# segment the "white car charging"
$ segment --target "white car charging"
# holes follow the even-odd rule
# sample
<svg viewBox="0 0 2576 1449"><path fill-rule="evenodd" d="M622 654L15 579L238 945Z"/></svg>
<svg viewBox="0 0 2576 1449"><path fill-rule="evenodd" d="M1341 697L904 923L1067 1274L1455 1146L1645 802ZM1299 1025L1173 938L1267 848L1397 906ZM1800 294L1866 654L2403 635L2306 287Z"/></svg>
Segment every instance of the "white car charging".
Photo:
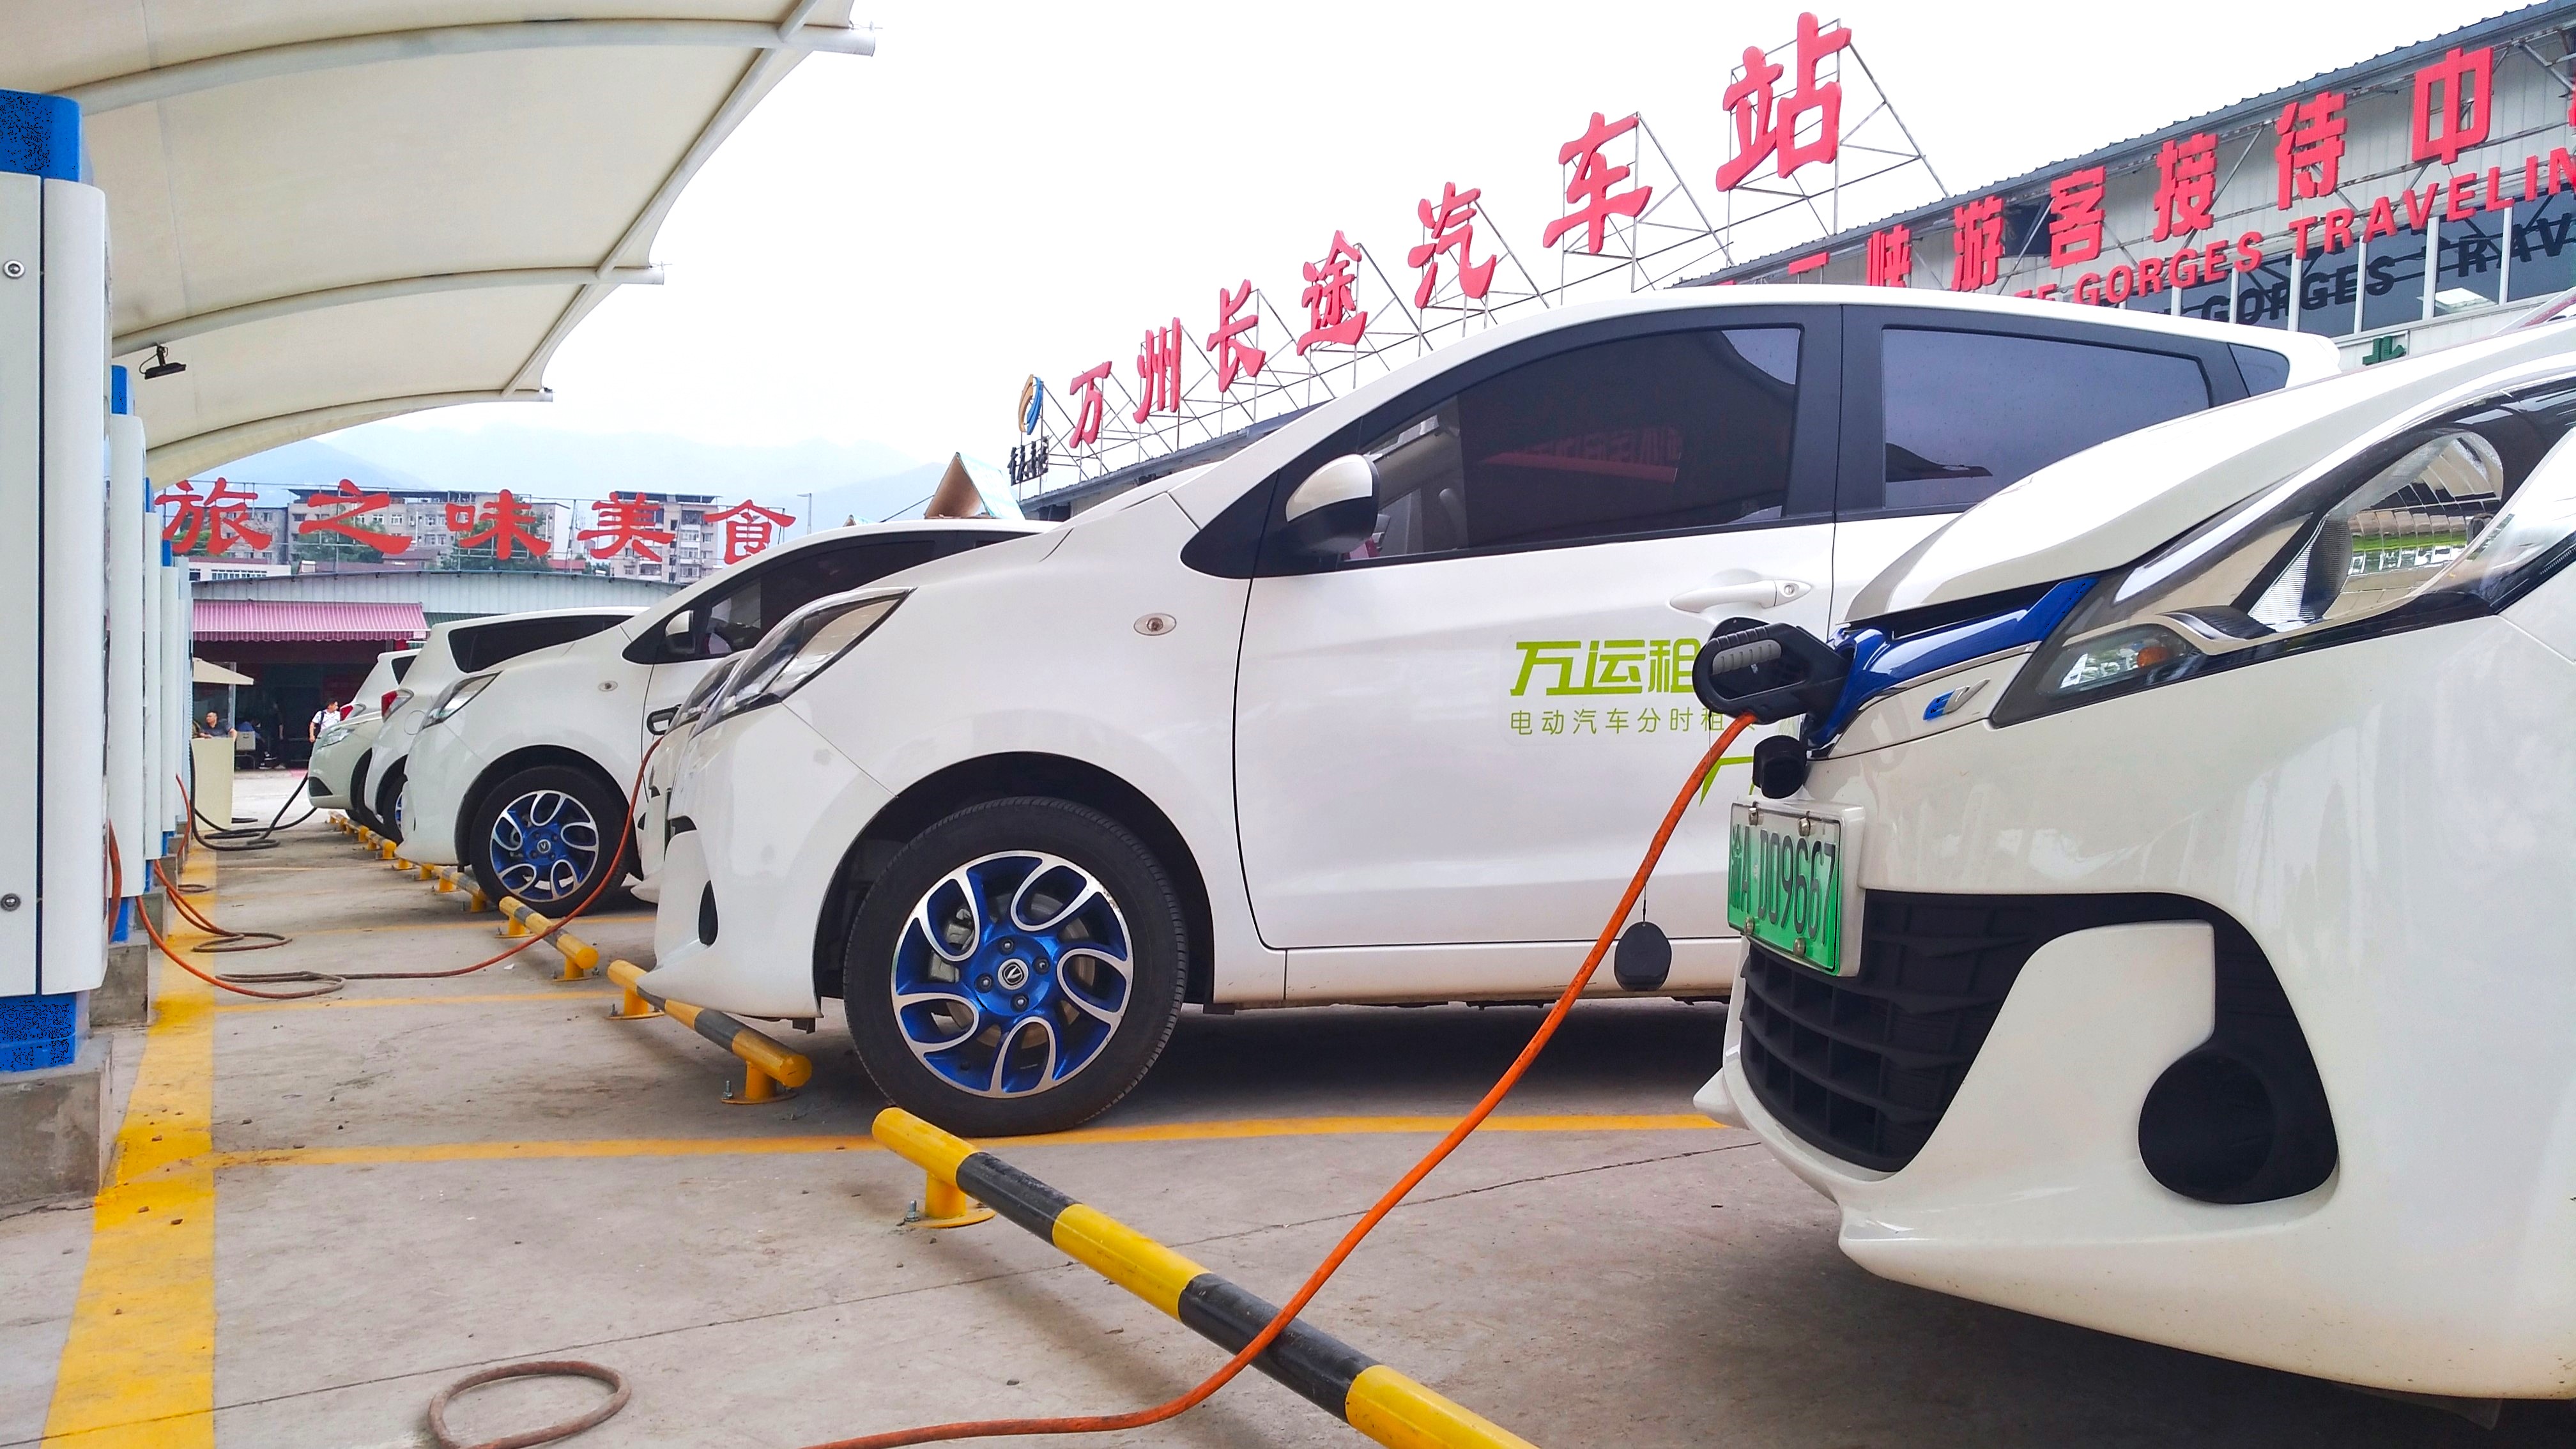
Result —
<svg viewBox="0 0 2576 1449"><path fill-rule="evenodd" d="M405 851L411 859L471 868L489 897L513 896L541 910L589 898L620 853L620 830L646 817L628 806L645 753L710 669L757 643L773 624L807 602L947 557L1043 531L1044 526L1016 520L938 518L820 530L707 576L655 607L562 647L531 651L455 678L421 711L406 770ZM620 877L652 869L631 851L615 869Z"/></svg>
<svg viewBox="0 0 2576 1449"><path fill-rule="evenodd" d="M1840 1209L1843 1250L1876 1274L2145 1340L2377 1388L2467 1398L2576 1396L2576 1145L2564 1123L2576 1086L2576 977L2565 957L2576 923L2576 509L2576 328L2563 322L2257 399L2112 442L2041 472L1963 516L1868 585L1831 648L1738 627L1712 642L1705 701L1728 710L1807 688L1819 698L1755 797L1732 806L1728 914L1752 943L1704 1111L1752 1130Z"/></svg>
<svg viewBox="0 0 2576 1449"><path fill-rule="evenodd" d="M1739 612L1826 628L1870 576L1972 502L2097 441L2335 371L2326 341L2129 312L1881 288L1679 289L1493 329L1310 411L1203 469L1154 480L1032 538L821 602L778 627L696 724L668 811L652 990L741 1016L811 1019L838 995L865 1067L898 1104L967 1134L1052 1131L1102 1111L1148 1070L1183 1006L1546 999L1561 989L1635 866L1636 833L1722 726L1692 697L1690 662L1713 622ZM1719 832L1679 836L1635 917L1614 990L1716 999L1733 985L1741 945L1723 920L1724 840Z"/></svg>

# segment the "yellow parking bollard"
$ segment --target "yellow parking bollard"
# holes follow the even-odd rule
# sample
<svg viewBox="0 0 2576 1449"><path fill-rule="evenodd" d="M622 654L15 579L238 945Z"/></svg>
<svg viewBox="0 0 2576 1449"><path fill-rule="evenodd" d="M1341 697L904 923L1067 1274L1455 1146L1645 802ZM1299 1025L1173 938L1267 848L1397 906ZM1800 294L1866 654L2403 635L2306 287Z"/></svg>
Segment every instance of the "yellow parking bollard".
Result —
<svg viewBox="0 0 2576 1449"><path fill-rule="evenodd" d="M619 958L607 964L607 978L621 988L621 1004L612 1019L639 1019L630 1007L639 1002L651 1006L726 1049L743 1062L744 1079L738 1091L729 1086L723 1100L733 1105L756 1105L786 1100L811 1078L811 1061L770 1037L720 1012L660 997L640 987L644 969Z"/></svg>
<svg viewBox="0 0 2576 1449"><path fill-rule="evenodd" d="M925 1171L930 1183L989 1202L1004 1217L1231 1353L1249 1342L1278 1314L1276 1307L1164 1245L906 1111L888 1107L874 1119L871 1131L878 1142ZM1535 1449L1525 1440L1299 1318L1288 1323L1252 1365L1369 1438L1392 1449ZM927 1197L919 1211L934 1210Z"/></svg>
<svg viewBox="0 0 2576 1449"><path fill-rule="evenodd" d="M547 943L559 951L566 969L551 980L574 981L588 978L598 966L600 958L597 948L564 930L555 928L555 923L512 897L504 897L500 903L501 912L516 930L505 929L507 934L522 936L552 930Z"/></svg>

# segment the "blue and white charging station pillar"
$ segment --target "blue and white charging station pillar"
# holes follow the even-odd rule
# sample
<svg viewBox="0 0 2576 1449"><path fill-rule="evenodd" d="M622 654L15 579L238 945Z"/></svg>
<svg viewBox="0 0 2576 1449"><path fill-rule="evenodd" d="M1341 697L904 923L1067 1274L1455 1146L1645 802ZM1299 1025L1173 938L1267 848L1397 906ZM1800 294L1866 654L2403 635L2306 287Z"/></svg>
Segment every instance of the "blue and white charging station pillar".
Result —
<svg viewBox="0 0 2576 1449"><path fill-rule="evenodd" d="M80 112L64 98L0 92L0 598L13 625L0 631L0 1069L24 1070L71 1063L81 1038L79 994L98 987L104 974L106 614L107 253L105 195L81 181Z"/></svg>
<svg viewBox="0 0 2576 1449"><path fill-rule="evenodd" d="M149 884L149 861L159 854L159 828L147 820L148 767L145 748L151 731L148 613L149 565L158 565L158 539L147 562L144 540L157 531L146 528L145 435L133 405L127 368L110 369L107 457L108 469L106 584L107 671L105 752L107 822L114 842L120 900L141 896Z"/></svg>

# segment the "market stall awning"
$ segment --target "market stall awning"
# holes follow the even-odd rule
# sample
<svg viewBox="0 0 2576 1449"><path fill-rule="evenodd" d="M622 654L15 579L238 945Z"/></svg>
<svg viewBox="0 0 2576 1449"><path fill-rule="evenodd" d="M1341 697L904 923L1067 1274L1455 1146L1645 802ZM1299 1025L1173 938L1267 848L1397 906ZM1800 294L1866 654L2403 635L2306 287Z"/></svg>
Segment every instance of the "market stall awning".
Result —
<svg viewBox="0 0 2576 1449"><path fill-rule="evenodd" d="M649 259L655 232L688 181L766 93L810 51L872 54L873 33L849 26L850 0L479 0L29 0L9 6L0 87L68 95L82 103L91 178L107 192L113 254L115 355L138 371L157 344L187 370L137 383L154 478L172 480L295 439L428 407L480 400L542 399L545 364L573 327L617 287L661 279Z"/></svg>
<svg viewBox="0 0 2576 1449"><path fill-rule="evenodd" d="M410 643L426 637L428 625L418 603L365 603L210 599L196 601L193 606L194 636L200 644L287 641Z"/></svg>

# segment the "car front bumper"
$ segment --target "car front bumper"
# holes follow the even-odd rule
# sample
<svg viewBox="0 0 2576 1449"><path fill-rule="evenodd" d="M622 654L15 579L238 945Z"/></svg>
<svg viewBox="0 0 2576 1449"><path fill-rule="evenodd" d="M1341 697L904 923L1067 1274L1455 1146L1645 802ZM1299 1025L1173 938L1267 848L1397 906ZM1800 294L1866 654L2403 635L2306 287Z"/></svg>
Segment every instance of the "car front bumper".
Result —
<svg viewBox="0 0 2576 1449"><path fill-rule="evenodd" d="M822 1011L815 978L816 929L847 852L890 795L784 705L773 705L698 730L688 743L668 808L679 825L662 856L655 930L656 968L645 980L655 993L740 1016L810 1019ZM837 961L838 943L825 943Z"/></svg>
<svg viewBox="0 0 2576 1449"><path fill-rule="evenodd" d="M460 817L465 795L486 765L452 728L428 726L414 736L405 766L402 807L403 849L406 857L428 863L454 865L465 863L462 848L466 822Z"/></svg>
<svg viewBox="0 0 2576 1449"><path fill-rule="evenodd" d="M1827 1016L1803 1067L1771 1051L1766 1101L1747 1070L1746 1023L1762 1013L1741 990L1702 1110L1755 1130L1787 1165L1838 1204L1845 1253L1885 1277L2176 1347L2376 1387L2462 1397L2576 1397L2576 1063L2565 1025L2576 1018L2576 861L2564 844L2576 835L2576 668L2503 620L2487 619L2322 649L1997 729L1984 723L1818 761L1800 800L1861 812L1856 864L1864 891L1975 902L2168 901L2217 919L2129 921L2060 933L2029 953L1921 1148L1891 1171L1862 1167L1809 1110L1856 1061ZM2303 1032L2331 1117L2338 1157L2321 1184L2292 1196L2238 1203L2196 1200L2161 1184L2140 1148L2149 1091L2227 1012L2216 965L2231 926L2242 926Z"/></svg>

